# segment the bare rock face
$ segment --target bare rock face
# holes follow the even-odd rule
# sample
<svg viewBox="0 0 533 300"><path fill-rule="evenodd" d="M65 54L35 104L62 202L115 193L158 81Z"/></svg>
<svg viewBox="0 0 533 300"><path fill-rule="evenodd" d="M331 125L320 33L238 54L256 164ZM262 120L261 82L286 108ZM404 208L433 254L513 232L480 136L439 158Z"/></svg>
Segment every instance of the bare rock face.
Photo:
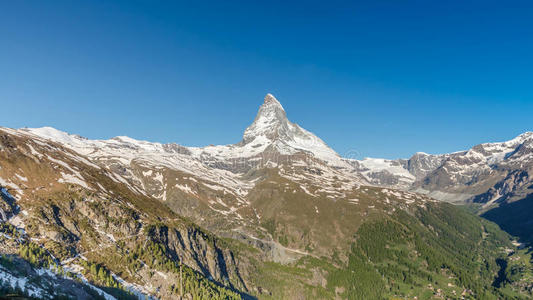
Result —
<svg viewBox="0 0 533 300"><path fill-rule="evenodd" d="M492 204L493 203L504 202L508 200L526 197L528 193L526 191L531 185L532 180L528 172L524 170L514 170L509 172L505 178L497 183L484 193L475 196L472 201L476 203Z"/></svg>
<svg viewBox="0 0 533 300"><path fill-rule="evenodd" d="M228 249L223 249L218 246L215 238L191 227L177 228L159 227L149 234L150 237L167 246L176 259L189 266L208 277L220 282L230 283L239 289L247 291L250 287L250 283L245 281L248 277L248 270L251 267L247 263L246 259L236 261L233 253Z"/></svg>
<svg viewBox="0 0 533 300"><path fill-rule="evenodd" d="M446 158L446 155L432 155L420 152L415 154L408 160L404 162L406 168L410 173L414 175L417 180L424 178L440 166Z"/></svg>
<svg viewBox="0 0 533 300"><path fill-rule="evenodd" d="M16 203L16 199L8 192L7 188L3 187L1 188L0 189L0 221L6 221L12 216L17 213L18 209Z"/></svg>
<svg viewBox="0 0 533 300"><path fill-rule="evenodd" d="M525 176L533 166L533 133L527 132L509 141L497 143L488 143L477 145L468 150L448 154L434 155L419 152L407 160L390 160L370 159L359 161L351 164L358 167L358 171L363 173L371 184L412 190L429 194L436 199L453 202L461 202L492 203L512 199L532 193L526 187L532 182L529 176ZM400 170L396 167L400 165Z"/></svg>

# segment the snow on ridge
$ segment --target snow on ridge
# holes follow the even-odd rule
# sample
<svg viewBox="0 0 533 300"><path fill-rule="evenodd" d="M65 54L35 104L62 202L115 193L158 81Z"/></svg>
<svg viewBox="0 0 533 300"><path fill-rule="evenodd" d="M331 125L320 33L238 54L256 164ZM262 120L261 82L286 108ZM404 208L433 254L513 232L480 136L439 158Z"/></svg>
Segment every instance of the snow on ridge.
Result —
<svg viewBox="0 0 533 300"><path fill-rule="evenodd" d="M226 170L239 160L245 163L263 159L262 153L270 154L272 149L281 155L292 155L302 152L324 162L327 166L343 169L341 173L355 180L364 177L369 181L368 175L373 172L387 172L398 178L402 184L414 182L416 176L395 160L368 158L361 160L355 160L341 157L323 141L312 133L289 121L283 108L277 99L271 94L267 94L253 123L245 130L242 141L236 144L200 147L183 147L183 151L176 151L175 144L164 144L138 140L125 136L119 136L106 140L90 140L79 136L66 133L50 127L19 129L16 134L27 134L59 143L89 158L89 161L81 161L87 164L98 161L119 162L127 168L134 162L145 162L151 166L161 166L189 173L212 182L224 181L223 184L236 191L238 187L244 185L247 180L240 179L240 174L230 172L220 173L216 171ZM495 164L507 159L509 154L520 144L533 138L533 132L527 132L507 142L480 144L469 150L446 154L434 155L421 152L414 154L426 157L446 157L467 155L474 162L481 161L485 164ZM275 160L267 156L269 166L279 167ZM363 176L355 171L356 163L367 169L360 172ZM428 168L439 167L431 165L424 167L423 171ZM482 152L476 151L475 147L484 148ZM233 170L240 173L238 165ZM32 153L36 149L30 149Z"/></svg>
<svg viewBox="0 0 533 300"><path fill-rule="evenodd" d="M284 109L276 98L271 94L267 94L254 122L245 131L243 138L244 143L229 145L198 147L183 147L192 153L193 158L198 160L209 159L209 156L223 161L242 158L249 158L261 154L268 146L272 145L283 154L291 155L301 151L313 153L317 158L333 164L346 167L345 163L335 151L330 148L319 138L299 126L288 121ZM130 161L137 157L142 156L152 161L161 162L161 156L172 154L177 157L185 155L172 152L166 149L163 144L137 140L126 136L119 136L106 140L91 140L64 132L51 127L44 127L40 128L25 128L17 131L59 143L77 152L91 157L108 156L122 157Z"/></svg>
<svg viewBox="0 0 533 300"><path fill-rule="evenodd" d="M59 184L60 183L70 183L74 184L79 185L87 189L91 190L93 189L89 187L87 183L83 178L78 172L75 174L67 174L63 172L60 172L62 177L58 179Z"/></svg>
<svg viewBox="0 0 533 300"><path fill-rule="evenodd" d="M329 147L319 138L297 125L288 121L282 106L273 95L267 94L254 123L246 129L241 143L230 145L226 145L199 147L183 147L192 154L189 158L201 161L208 160L212 158L222 161L251 158L260 155L267 147L272 146L283 155L291 155L301 151L311 153L317 158L334 165L344 167L349 167L334 150ZM29 128L18 130L21 132L59 143L79 153L93 158L113 156L125 161L123 163L128 164L133 160L141 157L149 161L159 164L171 165L175 169L180 168L175 164L171 163L178 157L184 157L189 155L174 152L163 144L137 140L126 136L120 136L107 140L90 140L49 127Z"/></svg>
<svg viewBox="0 0 533 300"><path fill-rule="evenodd" d="M20 180L26 182L28 181L28 178L24 176L20 175L16 173L15 172L15 176Z"/></svg>
<svg viewBox="0 0 533 300"><path fill-rule="evenodd" d="M67 133L54 128L46 126L47 127L33 128L25 128L20 130L32 133L37 136L57 142L65 144L71 144L76 143L76 136Z"/></svg>
<svg viewBox="0 0 533 300"><path fill-rule="evenodd" d="M0 177L0 186L4 187L8 187L12 189L15 193L14 198L13 196L11 197L17 200L20 200L22 195L24 194L24 191L16 184L8 180L4 180L4 179ZM2 194L3 193L8 191L3 188L2 190Z"/></svg>
<svg viewBox="0 0 533 300"><path fill-rule="evenodd" d="M29 283L27 278L23 277L18 277L12 274L7 270L0 266L0 280L9 284L13 288L19 287L24 288L26 292L29 296L38 298L42 297L47 294L45 290L36 286L32 283Z"/></svg>
<svg viewBox="0 0 533 300"><path fill-rule="evenodd" d="M375 172L386 171L394 175L404 177L410 180L415 180L415 176L413 175L396 161L392 160L383 159L375 158L366 158L358 162L366 168L370 170L362 172L364 173L371 172Z"/></svg>
<svg viewBox="0 0 533 300"><path fill-rule="evenodd" d="M197 195L196 191L192 190L192 188L187 184L179 185L181 184L175 184L175 187L181 190L186 193L191 194Z"/></svg>

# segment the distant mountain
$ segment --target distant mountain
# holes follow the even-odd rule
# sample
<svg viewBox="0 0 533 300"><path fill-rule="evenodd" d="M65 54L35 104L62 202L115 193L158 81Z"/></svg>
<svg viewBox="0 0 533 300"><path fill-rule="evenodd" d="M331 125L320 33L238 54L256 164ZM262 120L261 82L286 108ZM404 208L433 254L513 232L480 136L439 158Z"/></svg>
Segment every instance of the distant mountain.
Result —
<svg viewBox="0 0 533 300"><path fill-rule="evenodd" d="M436 156L419 153L409 160L367 159L360 161L340 157L318 137L288 120L282 105L268 93L253 122L244 132L242 141L232 145L197 147L141 141L121 136L106 140L91 140L48 127L29 129L0 128L0 185L3 197L0 203L1 231L0 290L5 280L15 290L15 284L31 277L33 294L43 298L64 296L82 299L144 297L168 299L256 299L378 299L395 297L498 298L531 296L526 271L506 275L529 255L513 246L510 237L494 224L464 210L421 193L455 195L462 201L489 191L494 176L504 181L518 165L508 165L509 171L485 169L484 165L511 161L510 157L526 151L517 144L524 144L528 138L502 144L501 151L489 146L484 148L483 157L465 152ZM508 184L500 190L518 192L523 184ZM77 293L69 293L67 288L73 279ZM54 285L66 287L54 293L49 288ZM464 170L451 169L460 162ZM25 273L9 261L28 269ZM477 194L463 187L476 187ZM29 296L28 290L16 292Z"/></svg>
<svg viewBox="0 0 533 300"><path fill-rule="evenodd" d="M417 153L409 159L390 160L369 158L361 161L346 160L373 185L407 190L428 195L433 198L457 204L468 204L484 216L496 222L510 233L519 237L525 242L533 243L532 214L530 202L533 196L533 158L533 132L526 132L511 140L504 142L478 144L469 150L446 154L434 155L423 153ZM515 218L511 216L522 216Z"/></svg>
<svg viewBox="0 0 533 300"><path fill-rule="evenodd" d="M436 199L459 203L466 202L482 203L486 207L498 203L517 200L533 193L533 189L529 189L533 183L529 175L533 169L533 132L527 132L509 141L497 143L487 143L478 145L469 150L449 154L433 155L422 153L417 153L407 160L400 160L366 159L362 161L350 161L374 185L395 187L410 190L427 194Z"/></svg>
<svg viewBox="0 0 533 300"><path fill-rule="evenodd" d="M388 186L427 194L436 199L457 203L477 203L482 204L482 209L486 210L503 203L508 203L522 199L533 193L531 174L533 170L533 132L527 132L509 141L496 143L487 143L478 145L469 150L447 154L433 155L422 153L417 153L407 160L366 159L362 161L350 161L372 184L380 186Z"/></svg>

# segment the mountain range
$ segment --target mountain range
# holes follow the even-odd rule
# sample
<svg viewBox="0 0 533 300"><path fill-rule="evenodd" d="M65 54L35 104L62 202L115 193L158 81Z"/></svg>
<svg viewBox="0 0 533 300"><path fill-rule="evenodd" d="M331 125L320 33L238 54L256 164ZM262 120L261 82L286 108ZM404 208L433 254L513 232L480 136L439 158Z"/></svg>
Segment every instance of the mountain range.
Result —
<svg viewBox="0 0 533 300"><path fill-rule="evenodd" d="M530 254L520 245L533 242L530 217L533 183L529 175L533 170L533 133L527 132L507 142L481 144L465 151L436 155L417 153L409 159L392 160L369 158L361 160L341 157L321 139L288 119L285 110L273 95L267 94L252 124L245 130L241 142L230 145L197 147L141 141L122 136L106 140L92 140L48 127L13 129L0 127L0 169L2 236L0 279L7 289L38 298L62 297L84 299L123 299L145 297L168 299L257 299L381 299L394 297L498 299L531 297L533 288Z"/></svg>

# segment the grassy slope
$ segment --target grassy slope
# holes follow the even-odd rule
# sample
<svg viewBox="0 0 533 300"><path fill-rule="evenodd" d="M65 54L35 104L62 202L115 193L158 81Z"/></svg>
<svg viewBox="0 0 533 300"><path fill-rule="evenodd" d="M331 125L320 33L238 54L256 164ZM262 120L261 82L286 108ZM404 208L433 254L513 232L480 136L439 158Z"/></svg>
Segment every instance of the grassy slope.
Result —
<svg viewBox="0 0 533 300"><path fill-rule="evenodd" d="M456 207L442 203L427 205L427 210L421 209L408 213L401 211L389 216L363 223L357 232L347 263L324 257L319 259L311 257L302 258L297 263L283 266L275 263L263 264L256 277L272 295L259 298L274 299L294 297L304 295L308 298L323 299L330 299L336 296L349 299L390 299L416 296L420 299L429 299L440 293L443 297L457 298L465 291L465 297L473 299L499 299L528 298L528 293L519 294L511 284L498 288L494 286L501 268L497 260L509 261L503 251L504 248L511 248L508 235L502 231L494 224ZM523 272L510 280L523 281Z"/></svg>

